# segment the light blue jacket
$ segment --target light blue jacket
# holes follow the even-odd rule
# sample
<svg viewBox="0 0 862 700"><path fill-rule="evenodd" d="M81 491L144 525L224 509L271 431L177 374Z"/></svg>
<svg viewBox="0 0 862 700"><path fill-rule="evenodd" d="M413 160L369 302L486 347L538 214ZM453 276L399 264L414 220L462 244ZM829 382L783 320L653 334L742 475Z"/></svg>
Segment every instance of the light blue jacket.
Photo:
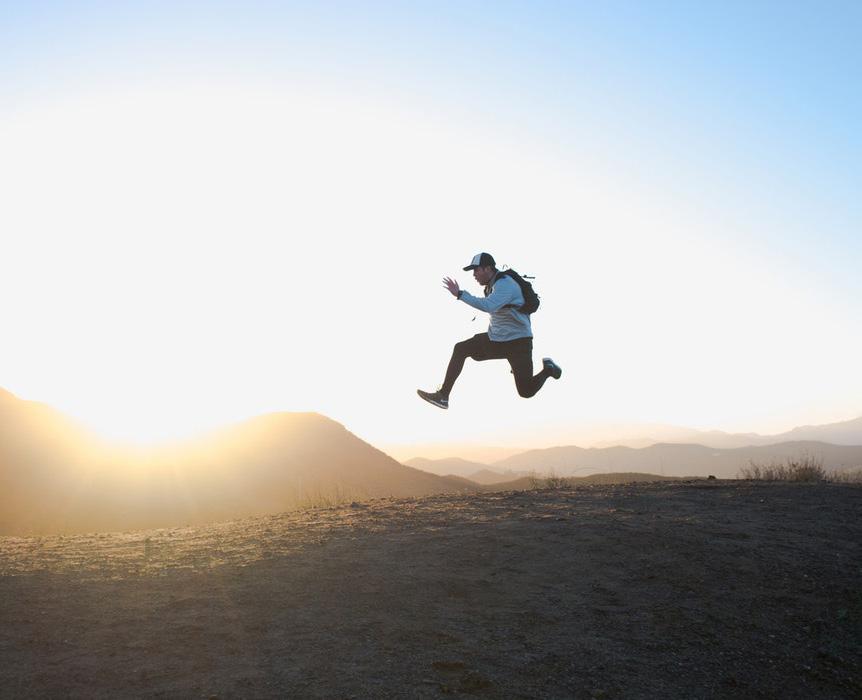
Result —
<svg viewBox="0 0 862 700"><path fill-rule="evenodd" d="M522 306L524 302L523 294L517 282L509 276L500 276L499 271L490 283L492 290L488 297L480 298L472 295L461 289L460 300L472 307L490 314L490 321L488 331L490 340L499 342L528 337L532 337L530 316L508 305Z"/></svg>

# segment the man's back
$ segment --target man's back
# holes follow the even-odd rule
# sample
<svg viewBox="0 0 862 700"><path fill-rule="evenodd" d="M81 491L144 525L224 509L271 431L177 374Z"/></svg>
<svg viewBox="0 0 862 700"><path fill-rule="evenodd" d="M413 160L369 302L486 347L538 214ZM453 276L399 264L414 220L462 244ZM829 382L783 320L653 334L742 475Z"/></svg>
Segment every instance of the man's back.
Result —
<svg viewBox="0 0 862 700"><path fill-rule="evenodd" d="M532 329L529 315L517 310L524 304L523 294L517 282L508 276L497 273L486 288L487 296L483 299L475 297L464 291L460 299L474 308L489 313L490 318L488 332L490 339L499 342L532 337Z"/></svg>

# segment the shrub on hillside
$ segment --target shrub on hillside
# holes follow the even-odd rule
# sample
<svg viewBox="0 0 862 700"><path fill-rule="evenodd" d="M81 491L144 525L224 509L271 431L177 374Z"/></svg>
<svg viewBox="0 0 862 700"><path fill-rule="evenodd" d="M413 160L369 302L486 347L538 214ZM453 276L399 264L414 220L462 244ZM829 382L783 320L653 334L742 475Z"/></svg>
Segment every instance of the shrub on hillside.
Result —
<svg viewBox="0 0 862 700"><path fill-rule="evenodd" d="M328 489L324 489L318 488L313 490L303 491L300 498L298 499L296 507L299 509L327 508L340 507L355 501L363 500L362 497L338 485Z"/></svg>
<svg viewBox="0 0 862 700"><path fill-rule="evenodd" d="M784 463L774 462L767 464L761 464L750 460L749 466L742 469L740 473L741 478L749 480L776 481L788 481L811 482L822 481L826 479L826 473L822 465L822 459L806 455L800 458L788 458Z"/></svg>
<svg viewBox="0 0 862 700"><path fill-rule="evenodd" d="M564 477L558 476L552 472L552 473L545 477L540 477L534 473L530 474L529 481L531 490L550 489L562 489L569 485L569 480Z"/></svg>

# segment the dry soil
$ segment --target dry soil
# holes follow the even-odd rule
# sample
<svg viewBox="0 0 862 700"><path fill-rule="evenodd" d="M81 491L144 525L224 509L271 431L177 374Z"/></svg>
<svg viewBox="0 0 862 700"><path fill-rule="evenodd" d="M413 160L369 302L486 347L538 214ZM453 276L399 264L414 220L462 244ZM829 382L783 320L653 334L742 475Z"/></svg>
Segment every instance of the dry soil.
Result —
<svg viewBox="0 0 862 700"><path fill-rule="evenodd" d="M696 481L377 501L338 508L316 509L200 527L62 537L0 539L0 697L428 697L451 696L593 698L710 697L850 698L862 696L862 487L856 485Z"/></svg>

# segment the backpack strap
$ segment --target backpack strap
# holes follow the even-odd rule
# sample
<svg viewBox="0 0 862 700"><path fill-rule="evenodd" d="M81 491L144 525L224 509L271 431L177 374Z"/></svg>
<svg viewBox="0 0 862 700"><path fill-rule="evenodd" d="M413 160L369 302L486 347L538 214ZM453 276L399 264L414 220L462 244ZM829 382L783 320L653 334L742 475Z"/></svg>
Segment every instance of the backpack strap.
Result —
<svg viewBox="0 0 862 700"><path fill-rule="evenodd" d="M498 272L489 285L490 288L500 277L508 277L517 283L520 291L520 284L518 284L512 270L504 270ZM513 303L511 304L507 304L502 308L512 308L520 311L521 305ZM526 302L526 298L521 290L525 302Z"/></svg>

